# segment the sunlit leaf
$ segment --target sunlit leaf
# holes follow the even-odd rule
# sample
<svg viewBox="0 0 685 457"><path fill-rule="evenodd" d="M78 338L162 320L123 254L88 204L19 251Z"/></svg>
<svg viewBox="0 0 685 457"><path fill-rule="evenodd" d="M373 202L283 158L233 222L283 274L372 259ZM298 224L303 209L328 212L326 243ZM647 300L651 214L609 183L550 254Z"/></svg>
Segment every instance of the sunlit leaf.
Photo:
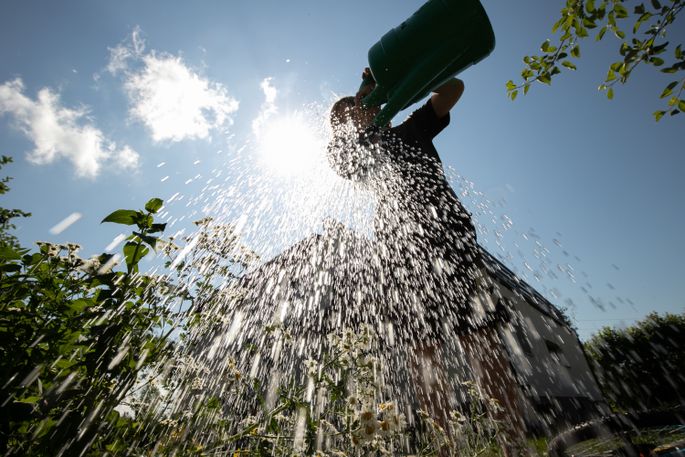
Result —
<svg viewBox="0 0 685 457"><path fill-rule="evenodd" d="M618 3L614 5L614 9L617 18L626 18L629 14L627 9L626 9L622 4Z"/></svg>
<svg viewBox="0 0 685 457"><path fill-rule="evenodd" d="M109 222L116 223L126 225L132 225L136 224L135 219L137 212L132 210L127 210L121 209L113 212L103 219L100 223Z"/></svg>
<svg viewBox="0 0 685 457"><path fill-rule="evenodd" d="M568 61L563 61L562 64L563 66L572 70L576 70L577 69L575 65L572 62Z"/></svg>
<svg viewBox="0 0 685 457"><path fill-rule="evenodd" d="M537 77L537 80L543 83L550 85L551 83L551 79L549 74L542 74Z"/></svg>
<svg viewBox="0 0 685 457"><path fill-rule="evenodd" d="M665 98L670 95L671 95L673 89L677 86L678 82L679 81L674 81L669 84L666 87L663 91L660 96L661 99Z"/></svg>
<svg viewBox="0 0 685 457"><path fill-rule="evenodd" d="M155 213L161 209L163 205L163 200L162 200L158 198L152 198L146 203L145 208L147 211L154 214Z"/></svg>

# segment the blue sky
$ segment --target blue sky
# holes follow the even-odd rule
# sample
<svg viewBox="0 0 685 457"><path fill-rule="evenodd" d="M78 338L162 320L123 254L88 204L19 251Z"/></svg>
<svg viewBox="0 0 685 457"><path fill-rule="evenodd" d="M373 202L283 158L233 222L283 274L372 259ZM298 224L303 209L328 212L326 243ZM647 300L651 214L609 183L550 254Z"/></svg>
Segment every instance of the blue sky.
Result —
<svg viewBox="0 0 685 457"><path fill-rule="evenodd" d="M0 7L0 149L16 159L6 172L16 178L2 205L32 211L33 218L19 223L18 235L23 242L78 240L87 256L100 252L121 232L118 227L98 224L113 209L141 207L149 197L176 198L164 208L171 234L203 216L246 220L246 239L265 256L321 227L323 217L354 218L362 228L368 214L363 194L339 181L321 159L326 137L325 112L336 96L354 92L370 46L419 7L421 1L255 1L245 2L90 2L10 1ZM555 303L570 301L582 338L603 325L625 325L653 310L684 312L681 259L685 257L683 201L685 194L682 115L655 123L650 114L664 104L657 98L668 79L648 68L637 70L627 86L619 87L612 102L596 91L620 42L609 37L603 43L585 42L578 72L558 76L552 87L538 86L512 104L505 95L504 83L520 74L522 57L535 51L548 35L562 2L545 0L500 1L482 0L495 29L498 45L490 57L461 74L467 92L454 110L451 124L435 142L456 189L473 188L463 199L481 227L480 241ZM685 30L679 17L670 42L684 42ZM60 231L53 228L74 212L73 223ZM494 231L503 232L499 248Z"/></svg>

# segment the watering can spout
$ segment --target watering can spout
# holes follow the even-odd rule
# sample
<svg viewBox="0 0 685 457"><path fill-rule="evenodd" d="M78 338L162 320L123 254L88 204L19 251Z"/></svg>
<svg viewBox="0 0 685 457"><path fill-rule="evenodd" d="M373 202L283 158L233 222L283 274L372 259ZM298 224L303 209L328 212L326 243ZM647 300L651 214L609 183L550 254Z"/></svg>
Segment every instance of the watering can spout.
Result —
<svg viewBox="0 0 685 457"><path fill-rule="evenodd" d="M361 101L366 106L377 106L385 104L374 120L375 125L384 126L400 111L423 98L436 88L465 69L487 57L495 47L494 32L486 13L479 0L429 0L408 19L388 32L370 48L368 54L369 66L377 85L373 91Z"/></svg>

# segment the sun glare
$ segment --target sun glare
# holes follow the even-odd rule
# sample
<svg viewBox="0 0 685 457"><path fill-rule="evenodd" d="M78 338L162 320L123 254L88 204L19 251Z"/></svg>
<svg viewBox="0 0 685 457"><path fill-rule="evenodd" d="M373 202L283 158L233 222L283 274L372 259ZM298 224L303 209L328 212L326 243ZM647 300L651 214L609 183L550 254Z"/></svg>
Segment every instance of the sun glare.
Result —
<svg viewBox="0 0 685 457"><path fill-rule="evenodd" d="M263 126L263 131L259 139L259 150L261 158L266 166L272 171L280 175L289 176L304 174L311 171L320 157L324 143L314 126L298 113L291 114L277 117L270 120Z"/></svg>

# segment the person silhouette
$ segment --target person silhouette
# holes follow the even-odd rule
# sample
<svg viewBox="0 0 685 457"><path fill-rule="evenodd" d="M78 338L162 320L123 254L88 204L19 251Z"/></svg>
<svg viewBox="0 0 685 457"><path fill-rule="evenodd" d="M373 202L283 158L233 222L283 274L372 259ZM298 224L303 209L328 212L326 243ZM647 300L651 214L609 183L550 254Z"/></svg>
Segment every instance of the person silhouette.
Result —
<svg viewBox="0 0 685 457"><path fill-rule="evenodd" d="M378 106L365 107L361 101L376 87L370 69L366 68L362 75L363 83L355 96L344 97L335 102L329 113L333 136L328 148L328 159L333 169L344 178L360 182L372 190L376 197L374 228L380 272L376 277L382 292L384 318L392 323L396 335L412 348L412 375L420 404L444 427L449 417L451 390L444 367L445 347L457 340L484 391L504 407L491 412L493 417L509 425L502 440L506 455L518 454L512 443L521 441L525 427L522 419L520 399L515 380L496 330L503 313L490 314L484 318L472 308L473 297L487 280L482 271L482 258L471 216L462 204L448 182L433 139L450 124L450 112L464 94L464 82L454 77L435 89L428 100L399 125L376 127L373 122L380 110Z"/></svg>

